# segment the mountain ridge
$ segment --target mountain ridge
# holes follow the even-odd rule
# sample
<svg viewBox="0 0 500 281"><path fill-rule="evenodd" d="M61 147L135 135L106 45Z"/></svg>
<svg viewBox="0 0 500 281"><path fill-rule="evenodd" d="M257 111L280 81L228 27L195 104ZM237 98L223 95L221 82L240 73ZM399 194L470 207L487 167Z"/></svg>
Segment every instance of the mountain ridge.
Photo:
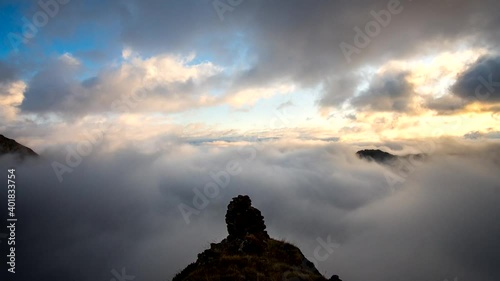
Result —
<svg viewBox="0 0 500 281"><path fill-rule="evenodd" d="M233 198L229 204L226 216L226 222L229 235L219 243L211 243L210 248L199 254L197 260L189 265L175 276L172 281L204 280L209 281L221 280L234 281L252 280L267 281L297 281L301 280L318 281L343 281L335 274L329 279L325 278L316 268L313 263L304 256L298 247L284 241L280 241L272 238L267 234L264 219L259 210L251 206L251 199L244 194Z"/></svg>
<svg viewBox="0 0 500 281"><path fill-rule="evenodd" d="M38 157L39 155L30 148L23 145L19 143L13 139L8 138L1 134L0 135L0 156L8 154L16 154L22 158L22 159L26 157Z"/></svg>
<svg viewBox="0 0 500 281"><path fill-rule="evenodd" d="M356 152L358 158L369 161L374 161L380 164L390 164L397 161L410 160L423 161L429 155L422 153L416 154L396 155L389 153L379 149L363 149L365 150L360 150Z"/></svg>

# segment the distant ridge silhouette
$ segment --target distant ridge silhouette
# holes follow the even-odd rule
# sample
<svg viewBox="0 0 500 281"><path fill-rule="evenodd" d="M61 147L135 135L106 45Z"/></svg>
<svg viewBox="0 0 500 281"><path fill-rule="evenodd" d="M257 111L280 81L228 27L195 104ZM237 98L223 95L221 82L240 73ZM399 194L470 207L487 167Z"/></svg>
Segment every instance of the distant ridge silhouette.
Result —
<svg viewBox="0 0 500 281"><path fill-rule="evenodd" d="M367 149L356 152L356 155L361 159L369 161L374 161L380 164L385 164L389 165L401 160L408 160L411 158L412 160L423 161L428 156L425 154L409 154L401 156L396 155L377 149Z"/></svg>
<svg viewBox="0 0 500 281"><path fill-rule="evenodd" d="M38 154L33 151L32 149L20 144L14 140L8 138L3 135L0 134L0 156L7 154L14 154L18 155L22 159L26 157L38 157Z"/></svg>

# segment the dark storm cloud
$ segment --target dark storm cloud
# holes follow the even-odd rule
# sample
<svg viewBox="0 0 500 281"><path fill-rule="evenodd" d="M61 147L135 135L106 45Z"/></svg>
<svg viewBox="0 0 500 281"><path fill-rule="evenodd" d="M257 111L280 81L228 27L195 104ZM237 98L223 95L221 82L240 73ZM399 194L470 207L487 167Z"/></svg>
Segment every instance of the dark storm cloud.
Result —
<svg viewBox="0 0 500 281"><path fill-rule="evenodd" d="M379 76L375 76L370 83L367 90L361 92L359 96L354 97L350 102L353 106L362 110L378 111L411 112L412 110L411 105L414 94L413 85L408 82L406 78L408 74L405 72L400 73L385 73Z"/></svg>
<svg viewBox="0 0 500 281"><path fill-rule="evenodd" d="M442 1L400 1L401 13L393 14L387 24L380 24L380 32L368 40L369 44L352 57L352 62L348 63L339 46L342 42L355 45L356 27L363 31L368 23L376 20L372 12L379 14L395 1L382 0L372 1L244 1L225 14L221 21L211 1L174 1L150 0L133 2L117 1L71 1L43 30L44 36L69 38L77 31L79 26L91 23L96 26L112 26L117 28L113 34L120 39L115 44L128 46L137 51L152 54L169 52L184 54L194 52L219 64L230 65L236 61L241 61L249 66L230 77L233 90L270 85L278 81L291 81L305 87L329 84L331 80L347 81L360 66L381 64L391 59L401 59L414 56L429 49L446 50L464 42L474 47L489 48L498 44L500 38L497 31L500 20L498 13L500 2L493 0L469 1L464 0ZM351 86L342 82L338 86L324 86L324 95L321 99L320 106L330 106L343 103L347 96L352 96Z"/></svg>
<svg viewBox="0 0 500 281"><path fill-rule="evenodd" d="M10 82L16 79L18 74L16 69L10 65L3 61L0 61L0 83L9 82Z"/></svg>
<svg viewBox="0 0 500 281"><path fill-rule="evenodd" d="M498 14L487 10L500 4L493 1L482 2L458 1L422 1L414 2L400 1L404 9L400 14L392 16L390 24L382 29L379 35L348 64L339 47L340 43L345 42L352 44L355 36L354 27L364 28L373 18L370 12L386 9L389 1L289 1L285 3L278 1L268 1L239 6L234 16L238 16L241 10L247 9L254 14L255 21L252 26L249 41L257 55L255 65L237 79L238 83L259 83L285 77L304 86L315 85L319 83L327 83L329 79L345 75L351 76L350 72L363 65L375 65L386 62L391 59L414 55L420 51L421 46L432 43L436 40L442 42L444 37L451 42L470 36L489 36L496 33L494 22L498 21ZM345 92L327 90L320 105L330 105L334 102L342 102ZM475 21L479 14L486 21ZM250 10L257 5L261 4L257 10ZM464 21L470 23L463 26Z"/></svg>
<svg viewBox="0 0 500 281"><path fill-rule="evenodd" d="M456 82L451 89L455 95L469 102L473 102L476 101L486 103L496 103L500 101L500 57L482 57L458 77Z"/></svg>
<svg viewBox="0 0 500 281"><path fill-rule="evenodd" d="M53 159L65 163L65 154L42 153L42 162L17 165L18 215L21 220L18 230L18 280L110 280L114 269L136 276L136 280L167 280L189 263L195 260L198 253L225 237L224 215L229 199L238 194L249 194L255 206L263 212L270 235L296 243L307 256L312 256L319 236L325 239L328 235L341 246L325 261L317 263L321 272L338 274L345 280L442 280L447 279L495 281L500 277L499 269L494 262L500 247L497 237L500 233L495 216L500 211L498 202L500 153L498 144L484 145L434 141L436 149L428 161L416 167L402 182L392 188L386 180L387 173L383 167L357 159L353 153L359 148L336 144L312 145L308 144L266 143L253 147L216 149L212 147L181 145L165 148L161 153L148 155L126 150L112 154L97 149L59 183L50 165ZM225 171L228 161L238 161L242 172L230 178L230 183L197 215L190 215L190 225L186 224L178 208L180 202L193 207L194 187L202 192L205 185L213 180L208 173ZM1 168L12 167L6 157L0 159ZM400 144L405 151L412 148L406 144ZM0 196L5 198L7 189L2 189Z"/></svg>
<svg viewBox="0 0 500 281"><path fill-rule="evenodd" d="M237 26L241 25L240 17L249 13L254 17L242 26L250 31L248 39L257 56L255 65L239 78L240 82L255 83L283 77L287 77L304 85L314 85L327 79L350 71L360 65L381 63L393 58L413 54L420 46L444 37L451 41L470 35L494 34L496 29L492 22L483 21L464 26L457 23L477 17L478 12L483 17L495 21L499 15L487 9L500 5L493 1L480 2L460 1L447 2L425 1L414 2L400 1L404 11L397 15L393 15L391 21L354 60L352 64L347 63L339 46L343 41L354 45L354 27L364 28L366 23L374 19L370 12L387 9L389 1L286 1L286 4L280 1L249 1L236 9L232 22Z"/></svg>
<svg viewBox="0 0 500 281"><path fill-rule="evenodd" d="M452 114L464 109L469 104L475 102L494 105L500 102L500 57L494 56L484 56L479 59L468 67L464 72L459 74L455 83L451 86L450 90L451 94L438 98L427 98L424 106L441 114ZM494 108L488 109L494 111Z"/></svg>
<svg viewBox="0 0 500 281"><path fill-rule="evenodd" d="M57 112L66 111L67 101L78 98L79 86L75 76L78 72L79 66L72 63L66 60L60 59L53 59L46 67L40 71L29 81L28 88L24 94L25 98L20 107L23 111L32 112L47 112L45 111ZM84 103L79 105L84 108ZM73 111L75 107L68 110Z"/></svg>

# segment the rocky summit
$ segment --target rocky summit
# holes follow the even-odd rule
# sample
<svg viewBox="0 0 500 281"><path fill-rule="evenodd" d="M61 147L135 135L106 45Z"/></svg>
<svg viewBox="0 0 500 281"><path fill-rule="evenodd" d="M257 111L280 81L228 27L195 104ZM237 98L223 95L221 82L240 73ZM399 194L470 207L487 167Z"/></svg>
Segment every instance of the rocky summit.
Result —
<svg viewBox="0 0 500 281"><path fill-rule="evenodd" d="M16 142L15 140L7 138L4 136L0 134L0 156L4 155L5 154L13 154L17 155L21 158L23 158L29 156L35 157L38 156L33 150Z"/></svg>
<svg viewBox="0 0 500 281"><path fill-rule="evenodd" d="M229 234L227 239L241 239L250 234L257 236L263 239L268 239L269 237L266 231L266 226L264 222L264 218L259 210L251 206L251 199L247 196L238 196L233 199L228 206L228 210L226 216L227 229Z"/></svg>
<svg viewBox="0 0 500 281"><path fill-rule="evenodd" d="M322 281L341 281L336 274L329 279L321 275L312 262L307 259L297 247L289 243L270 238L266 230L264 219L260 211L251 205L251 199L244 194L236 197L229 203L225 219L227 226L228 236L219 243L212 243L208 249L199 254L196 262L189 265L174 277L173 281L219 280L236 281L242 280L253 281L297 281L301 280Z"/></svg>

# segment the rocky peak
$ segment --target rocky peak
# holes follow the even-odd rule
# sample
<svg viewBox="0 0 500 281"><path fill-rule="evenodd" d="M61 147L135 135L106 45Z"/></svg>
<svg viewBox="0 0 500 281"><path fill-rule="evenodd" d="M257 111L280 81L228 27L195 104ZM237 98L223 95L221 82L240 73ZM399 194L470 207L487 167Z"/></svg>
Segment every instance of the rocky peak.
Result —
<svg viewBox="0 0 500 281"><path fill-rule="evenodd" d="M259 210L251 206L251 199L244 194L236 197L229 203L225 219L229 235L219 243L211 243L210 248L199 254L196 262L192 263L174 277L172 281L193 281L197 280L212 281L272 281L276 280L297 281L301 280L318 281L342 281L336 274L327 280L302 253L299 248L289 243L271 238L267 234L263 216Z"/></svg>
<svg viewBox="0 0 500 281"><path fill-rule="evenodd" d="M225 219L227 225L227 229L229 234L228 239L243 238L250 234L251 234L264 239L269 237L266 231L266 226L264 222L264 218L259 210L251 206L251 199L245 195L241 195L236 197L229 203Z"/></svg>

